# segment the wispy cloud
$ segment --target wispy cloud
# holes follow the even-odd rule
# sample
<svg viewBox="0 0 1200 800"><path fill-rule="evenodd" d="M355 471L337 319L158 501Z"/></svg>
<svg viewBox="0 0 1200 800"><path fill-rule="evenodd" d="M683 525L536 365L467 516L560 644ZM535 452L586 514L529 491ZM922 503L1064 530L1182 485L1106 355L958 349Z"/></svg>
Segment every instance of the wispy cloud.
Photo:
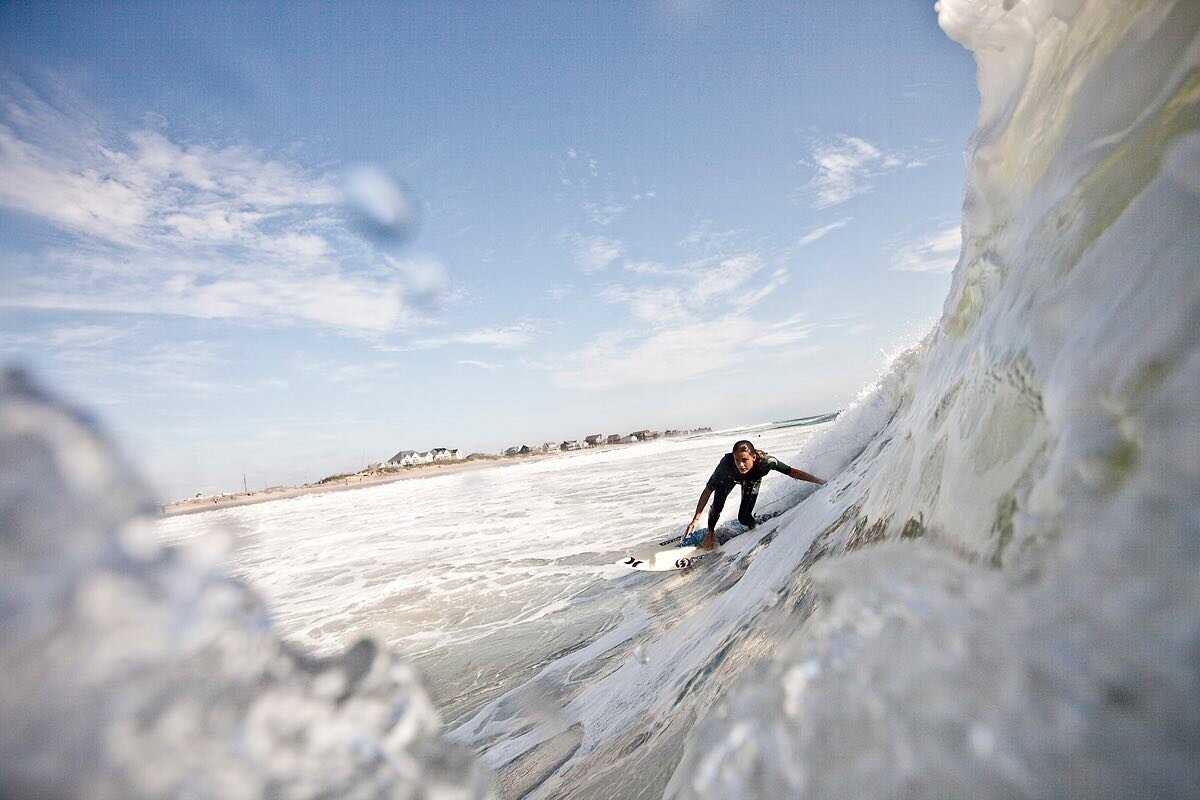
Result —
<svg viewBox="0 0 1200 800"><path fill-rule="evenodd" d="M623 255L625 246L618 240L599 235L581 236L574 236L572 251L577 268L586 273L594 273L604 269Z"/></svg>
<svg viewBox="0 0 1200 800"><path fill-rule="evenodd" d="M787 282L787 270L780 266L769 271L761 254L750 252L717 259L700 259L671 267L656 264L633 272L637 277L659 281L651 284L612 284L601 289L600 298L627 311L631 318L629 326L599 333L591 342L562 362L548 367L557 386L601 390L633 385L680 381L707 375L754 356L760 349L792 345L807 337L815 327L799 316L773 322L748 312Z"/></svg>
<svg viewBox="0 0 1200 800"><path fill-rule="evenodd" d="M730 308L747 309L775 290L786 281L786 271L778 269L764 285L752 288L748 285L752 278L763 269L762 258L755 254L744 254L714 262L698 261L673 269L640 270L637 274L674 279L675 283L649 286L642 284L611 284L601 288L600 297L608 302L626 307L637 321L651 325L663 325L692 317L699 313L721 313Z"/></svg>
<svg viewBox="0 0 1200 800"><path fill-rule="evenodd" d="M493 363L470 359L463 359L456 362L461 365L476 367L488 371L495 371L501 368L500 364Z"/></svg>
<svg viewBox="0 0 1200 800"><path fill-rule="evenodd" d="M743 232L736 229L719 230L712 219L703 219L679 241L677 245L700 257L719 257L730 253Z"/></svg>
<svg viewBox="0 0 1200 800"><path fill-rule="evenodd" d="M400 274L352 275L337 271L302 271L263 263L238 265L241 271L219 261L172 260L169 272L145 261L113 262L101 256L74 256L57 252L45 255L50 274L29 279L13 287L0 305L40 309L166 315L276 323L304 323L337 329L346 333L383 333L406 327L419 317ZM115 263L124 269L110 269Z"/></svg>
<svg viewBox="0 0 1200 800"><path fill-rule="evenodd" d="M577 148L568 148L564 158L558 155L552 156L558 165L559 190L556 196L557 200L576 204L583 215L583 219L593 227L606 228L619 220L632 208L641 203L656 199L656 190L642 187L636 178L622 180L613 175L610 170L602 168L600 160L585 153Z"/></svg>
<svg viewBox="0 0 1200 800"><path fill-rule="evenodd" d="M128 336L129 332L127 327L93 324L58 326L50 331L48 340L54 347L94 349L107 346Z"/></svg>
<svg viewBox="0 0 1200 800"><path fill-rule="evenodd" d="M546 289L546 294L549 299L555 302L561 302L575 292L574 287L563 284L555 284Z"/></svg>
<svg viewBox="0 0 1200 800"><path fill-rule="evenodd" d="M813 205L817 208L824 208L840 204L873 190L874 180L888 171L905 165L906 161L900 156L886 151L862 138L840 134L833 138L814 145L806 163L816 171L806 187L814 196Z"/></svg>
<svg viewBox="0 0 1200 800"><path fill-rule="evenodd" d="M630 333L612 333L599 337L586 348L571 357L571 366L555 371L552 378L558 386L595 390L607 390L630 386L681 382L712 374L744 362L761 349L793 344L808 337L814 327L797 319L765 324L743 314L728 314L721 317L681 323L657 330L646 336Z"/></svg>
<svg viewBox="0 0 1200 800"><path fill-rule="evenodd" d="M846 226L851 220L851 218L845 218L829 224L815 228L802 236L796 244L801 247L814 243L832 232Z"/></svg>
<svg viewBox="0 0 1200 800"><path fill-rule="evenodd" d="M240 145L177 141L154 125L122 130L101 130L79 102L57 86L41 94L11 80L0 86L0 205L38 218L74 237L70 247L38 253L39 271L25 273L7 288L1 303L6 306L106 311L130 314L166 314L316 325L354 334L397 330L419 319L434 305L445 283L443 269L432 258L398 261L347 231L338 177Z"/></svg>
<svg viewBox="0 0 1200 800"><path fill-rule="evenodd" d="M961 246L961 229L955 225L930 234L924 235L900 244L892 255L892 269L897 271L920 272L951 272L957 263Z"/></svg>
<svg viewBox="0 0 1200 800"><path fill-rule="evenodd" d="M452 345L474 345L503 350L519 349L526 346L532 342L539 330L537 324L527 319L506 327L497 327L483 328L451 334L440 337L429 337L416 340L409 349L430 349Z"/></svg>

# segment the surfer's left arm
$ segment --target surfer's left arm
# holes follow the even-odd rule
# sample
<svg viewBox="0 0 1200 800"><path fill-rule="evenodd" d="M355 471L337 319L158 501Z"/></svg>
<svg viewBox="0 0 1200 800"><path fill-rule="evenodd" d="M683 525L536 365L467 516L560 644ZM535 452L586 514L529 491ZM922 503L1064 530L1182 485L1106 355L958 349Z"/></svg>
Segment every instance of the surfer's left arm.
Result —
<svg viewBox="0 0 1200 800"><path fill-rule="evenodd" d="M768 457L768 463L773 470L783 473L794 479L810 482L820 485L825 485L825 481L805 471L793 468L781 461L773 457Z"/></svg>
<svg viewBox="0 0 1200 800"><path fill-rule="evenodd" d="M796 479L814 483L820 485L824 485L826 481L804 471L794 468L789 468L787 473L789 477Z"/></svg>

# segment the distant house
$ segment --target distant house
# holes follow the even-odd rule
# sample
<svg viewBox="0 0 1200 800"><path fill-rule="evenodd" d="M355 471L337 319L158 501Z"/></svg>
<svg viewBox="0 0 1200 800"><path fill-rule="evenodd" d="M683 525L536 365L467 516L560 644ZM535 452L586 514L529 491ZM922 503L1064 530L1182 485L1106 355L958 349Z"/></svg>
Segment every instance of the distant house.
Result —
<svg viewBox="0 0 1200 800"><path fill-rule="evenodd" d="M401 451L387 461L385 465L390 467L403 466L412 466L439 462L461 460L461 451L457 448L449 448L439 447L425 452L421 452L410 450Z"/></svg>
<svg viewBox="0 0 1200 800"><path fill-rule="evenodd" d="M513 446L505 449L502 453L506 456L515 456L519 454L520 450L520 446Z"/></svg>
<svg viewBox="0 0 1200 800"><path fill-rule="evenodd" d="M638 441L647 441L657 439L660 435L655 431L646 429L634 432L629 436Z"/></svg>
<svg viewBox="0 0 1200 800"><path fill-rule="evenodd" d="M596 434L585 437L584 444L585 447L595 447L604 444L604 438L603 434Z"/></svg>
<svg viewBox="0 0 1200 800"><path fill-rule="evenodd" d="M559 443L555 442L545 442L542 447L542 452L547 453L558 451L560 447Z"/></svg>
<svg viewBox="0 0 1200 800"><path fill-rule="evenodd" d="M612 445L614 444L618 444L622 442L622 438L620 434L612 434L607 437L606 444Z"/></svg>
<svg viewBox="0 0 1200 800"><path fill-rule="evenodd" d="M397 467L410 466L416 463L419 463L417 459L420 454L412 450L405 450L399 452L386 462L387 466Z"/></svg>
<svg viewBox="0 0 1200 800"><path fill-rule="evenodd" d="M566 440L560 446L561 451L569 451L581 449L582 445L576 440Z"/></svg>

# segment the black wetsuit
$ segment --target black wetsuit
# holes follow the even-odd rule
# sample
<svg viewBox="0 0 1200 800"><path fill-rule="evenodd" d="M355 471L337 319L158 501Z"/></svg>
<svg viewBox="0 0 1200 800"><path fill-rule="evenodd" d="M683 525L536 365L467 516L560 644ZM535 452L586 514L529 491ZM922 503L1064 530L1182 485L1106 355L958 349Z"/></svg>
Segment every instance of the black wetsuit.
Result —
<svg viewBox="0 0 1200 800"><path fill-rule="evenodd" d="M753 515L753 509L756 502L762 478L772 470L785 474L790 474L790 467L772 456L760 454L755 463L747 473L742 474L737 470L732 454L727 453L720 461L707 483L707 487L713 490L713 498L708 520L708 530L715 532L715 528L728 496L735 484L740 484L742 488L738 519L742 524L752 528L756 524Z"/></svg>

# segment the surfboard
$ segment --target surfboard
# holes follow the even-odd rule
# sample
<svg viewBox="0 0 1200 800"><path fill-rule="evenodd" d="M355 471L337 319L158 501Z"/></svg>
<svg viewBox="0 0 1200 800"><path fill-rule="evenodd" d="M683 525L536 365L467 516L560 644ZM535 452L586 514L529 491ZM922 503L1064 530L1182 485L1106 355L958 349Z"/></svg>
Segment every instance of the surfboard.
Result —
<svg viewBox="0 0 1200 800"><path fill-rule="evenodd" d="M699 546L707 532L707 528L697 530L688 536L680 535L638 548L617 563L641 571L666 571L688 569L707 556L714 554L727 542L751 530L763 531L762 524L781 515L787 509L781 509L769 514L756 515L757 528L749 529L736 522L716 531L717 546L710 550L705 550Z"/></svg>
<svg viewBox="0 0 1200 800"><path fill-rule="evenodd" d="M666 571L688 569L704 558L714 553L726 542L749 529L739 526L734 530L718 530L716 537L718 546L710 550L705 550L699 546L708 530L700 529L685 537L681 535L640 548L631 553L618 563L640 571Z"/></svg>

